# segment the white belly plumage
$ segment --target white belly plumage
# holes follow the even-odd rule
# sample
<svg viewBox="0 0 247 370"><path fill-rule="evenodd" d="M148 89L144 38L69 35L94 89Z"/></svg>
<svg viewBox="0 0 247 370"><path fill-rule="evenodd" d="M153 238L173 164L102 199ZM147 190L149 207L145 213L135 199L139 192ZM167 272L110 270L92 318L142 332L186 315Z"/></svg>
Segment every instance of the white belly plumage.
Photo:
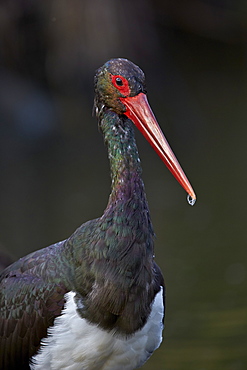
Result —
<svg viewBox="0 0 247 370"><path fill-rule="evenodd" d="M156 348L158 348L162 340L162 334L163 326L162 321L164 313L163 298L163 289L162 286L160 292L156 295L148 321L142 329L127 339L116 336L111 332L107 332L81 318L76 311L76 305L74 301L75 292L70 292L65 296L66 300L66 304L61 316L56 318L54 322L54 326L48 329L48 336L42 340L42 344L40 350L32 359L32 365L30 366L32 370L57 370L61 369L76 370L132 370L142 366Z"/></svg>

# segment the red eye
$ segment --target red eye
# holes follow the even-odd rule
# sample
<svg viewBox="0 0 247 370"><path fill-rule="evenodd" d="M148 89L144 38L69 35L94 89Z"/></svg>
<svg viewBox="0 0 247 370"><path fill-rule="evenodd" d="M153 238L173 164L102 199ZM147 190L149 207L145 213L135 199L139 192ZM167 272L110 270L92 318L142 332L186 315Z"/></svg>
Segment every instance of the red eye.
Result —
<svg viewBox="0 0 247 370"><path fill-rule="evenodd" d="M129 84L126 78L125 78L120 75L111 75L112 82L114 86L118 89L120 93L126 97L127 96L131 93L130 92Z"/></svg>

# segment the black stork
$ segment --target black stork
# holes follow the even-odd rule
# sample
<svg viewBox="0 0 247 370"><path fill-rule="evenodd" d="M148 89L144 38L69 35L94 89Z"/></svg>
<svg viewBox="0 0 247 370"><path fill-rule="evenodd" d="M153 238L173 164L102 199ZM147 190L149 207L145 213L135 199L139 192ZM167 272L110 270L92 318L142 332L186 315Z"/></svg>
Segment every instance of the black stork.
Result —
<svg viewBox="0 0 247 370"><path fill-rule="evenodd" d="M3 271L0 278L0 369L65 369L112 370L133 369L142 366L161 342L164 316L165 288L162 274L154 259L154 233L142 179L140 162L134 136L133 124L140 130L188 194L190 203L193 204L196 198L192 188L160 129L147 100L144 74L140 68L128 60L119 58L108 61L95 73L95 111L108 151L112 181L112 189L106 209L101 217L84 223L67 239L32 253L18 260Z"/></svg>

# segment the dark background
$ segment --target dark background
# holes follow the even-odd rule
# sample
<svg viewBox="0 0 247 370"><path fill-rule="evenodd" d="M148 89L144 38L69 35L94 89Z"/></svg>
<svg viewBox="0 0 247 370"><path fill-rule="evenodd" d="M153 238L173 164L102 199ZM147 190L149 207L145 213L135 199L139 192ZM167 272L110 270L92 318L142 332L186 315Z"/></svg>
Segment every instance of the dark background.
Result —
<svg viewBox="0 0 247 370"><path fill-rule="evenodd" d="M163 271L167 286L167 313L163 344L143 368L147 369L190 370L243 370L247 368L247 317L246 184L246 120L247 4L245 0L166 0L162 1L140 0L53 0L47 1L13 0L0 2L0 239L2 255L1 262L5 264L30 252L66 238L83 222L101 215L107 202L110 186L108 161L102 138L98 131L96 119L91 117L93 101L93 76L95 70L111 57L126 57L140 66L146 73L149 101L164 132L198 195L198 201L193 208L186 203L186 195L142 136L137 132L137 139L143 166L143 174L153 222L157 236L156 245L156 258Z"/></svg>

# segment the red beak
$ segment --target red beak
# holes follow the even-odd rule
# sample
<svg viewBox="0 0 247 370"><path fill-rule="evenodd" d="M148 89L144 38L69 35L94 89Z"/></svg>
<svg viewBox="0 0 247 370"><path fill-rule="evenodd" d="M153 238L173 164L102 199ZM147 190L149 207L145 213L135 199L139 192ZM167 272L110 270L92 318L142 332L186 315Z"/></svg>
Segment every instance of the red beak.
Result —
<svg viewBox="0 0 247 370"><path fill-rule="evenodd" d="M189 195L188 198L189 203L192 205L196 202L196 196L192 187L174 154L167 141L149 105L146 95L144 93L140 93L136 96L132 97L120 98L120 99L127 109L125 113L126 116L133 121L137 128L139 129L150 144L155 150L165 164L173 175Z"/></svg>

